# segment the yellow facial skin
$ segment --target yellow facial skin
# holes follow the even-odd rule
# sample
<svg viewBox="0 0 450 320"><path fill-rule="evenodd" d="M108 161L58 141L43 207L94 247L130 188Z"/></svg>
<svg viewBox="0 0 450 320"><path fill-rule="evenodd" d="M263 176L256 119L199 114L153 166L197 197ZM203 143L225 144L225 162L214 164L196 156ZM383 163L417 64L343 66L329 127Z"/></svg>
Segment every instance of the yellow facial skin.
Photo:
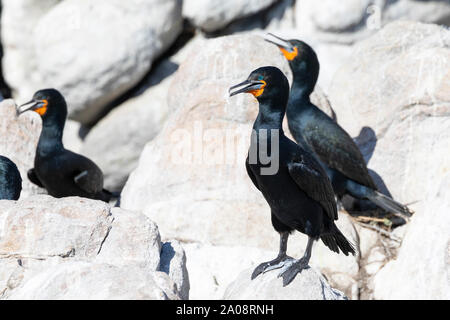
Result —
<svg viewBox="0 0 450 320"><path fill-rule="evenodd" d="M46 113L48 104L48 101L47 100L43 100L41 101L45 104L43 106L39 108L34 110L36 112L41 116L42 116Z"/></svg>
<svg viewBox="0 0 450 320"><path fill-rule="evenodd" d="M296 47L294 47L294 51L292 52L290 52L285 49L281 47L280 48L280 49L283 54L286 58L287 60L291 61L297 57L298 55L298 48Z"/></svg>
<svg viewBox="0 0 450 320"><path fill-rule="evenodd" d="M256 97L258 97L263 94L264 90L265 87L267 83L263 80L260 81L263 83L260 89L250 91L248 92L252 94Z"/></svg>

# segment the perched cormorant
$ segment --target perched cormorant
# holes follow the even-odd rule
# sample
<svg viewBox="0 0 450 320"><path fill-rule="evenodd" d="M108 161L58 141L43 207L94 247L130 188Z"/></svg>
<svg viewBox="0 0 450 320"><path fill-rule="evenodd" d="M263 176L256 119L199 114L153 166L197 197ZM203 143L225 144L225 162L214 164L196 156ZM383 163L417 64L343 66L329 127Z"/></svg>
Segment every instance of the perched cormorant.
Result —
<svg viewBox="0 0 450 320"><path fill-rule="evenodd" d="M18 200L22 189L22 180L19 171L17 167L8 157L0 156L0 200Z"/></svg>
<svg viewBox="0 0 450 320"><path fill-rule="evenodd" d="M107 202L111 199L112 195L110 192L103 189L103 174L99 167L93 162L85 157L65 149L62 142L63 131L67 115L67 106L64 98L56 89L45 89L35 93L31 101L17 108L18 114L31 110L36 112L42 117L42 129L37 148L34 164L34 168L28 171L28 177L31 182L46 189L50 195L58 198L70 196L77 196L100 200ZM21 107L32 105L26 108Z"/></svg>
<svg viewBox="0 0 450 320"><path fill-rule="evenodd" d="M252 72L246 81L230 88L230 96L245 92L253 94L259 102L259 113L254 123L250 149L246 162L246 169L253 183L262 193L271 208L271 216L273 228L280 234L280 248L278 256L274 260L260 264L253 272L252 279L265 272L278 268L282 268L279 276L283 277L283 286L289 284L299 272L308 267L314 240L320 239L333 251L339 253L339 248L346 256L350 253L355 254L352 246L338 229L334 222L338 217L334 194L330 181L321 165L317 161L309 152L285 136L282 127L282 123L285 113L289 95L289 83L283 73L275 67L262 67ZM288 235L295 230L300 231L309 237L304 256L298 260L294 260L286 255Z"/></svg>
<svg viewBox="0 0 450 320"><path fill-rule="evenodd" d="M313 91L319 75L319 62L316 54L312 48L303 41L295 40L284 40L269 33L265 40L278 46L287 60L293 73L293 82L286 112L290 131L297 142L306 148L310 148L320 160L326 171L332 183L335 194L341 199L346 193L358 199L367 199L379 207L389 212L395 212L410 216L411 212L408 207L380 193L368 171L365 161L359 149L349 134L332 119L310 101L310 95Z"/></svg>

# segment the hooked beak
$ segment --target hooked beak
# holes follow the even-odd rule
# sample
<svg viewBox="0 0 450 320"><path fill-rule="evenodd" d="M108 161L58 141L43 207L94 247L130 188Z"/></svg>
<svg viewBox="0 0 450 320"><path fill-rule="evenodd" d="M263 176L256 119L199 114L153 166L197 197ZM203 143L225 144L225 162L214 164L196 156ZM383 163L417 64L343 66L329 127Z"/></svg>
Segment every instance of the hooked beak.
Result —
<svg viewBox="0 0 450 320"><path fill-rule="evenodd" d="M265 36L264 40L286 50L286 51L291 52L291 53L295 51L295 49L293 45L292 45L287 41L279 37L278 37L271 33L269 33Z"/></svg>
<svg viewBox="0 0 450 320"><path fill-rule="evenodd" d="M35 110L44 106L44 101L36 100L32 100L28 102L19 106L16 108L16 112L17 116L21 114L30 110ZM28 107L25 107L29 105L32 105Z"/></svg>
<svg viewBox="0 0 450 320"><path fill-rule="evenodd" d="M231 97L240 93L242 93L254 91L263 89L265 84L263 81L250 80L246 80L242 82L234 86L233 86L229 89L229 93L230 97Z"/></svg>

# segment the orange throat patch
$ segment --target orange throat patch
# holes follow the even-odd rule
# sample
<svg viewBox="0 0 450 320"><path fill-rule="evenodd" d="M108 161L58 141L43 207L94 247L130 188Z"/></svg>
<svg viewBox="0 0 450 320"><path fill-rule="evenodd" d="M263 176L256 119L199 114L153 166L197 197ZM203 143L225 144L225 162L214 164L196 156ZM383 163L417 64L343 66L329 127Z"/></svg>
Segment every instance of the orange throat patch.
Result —
<svg viewBox="0 0 450 320"><path fill-rule="evenodd" d="M291 61L298 56L298 48L296 47L294 47L294 51L292 52L290 52L285 49L281 47L280 46L280 50L286 58L287 60Z"/></svg>
<svg viewBox="0 0 450 320"><path fill-rule="evenodd" d="M262 84L260 89L254 90L249 91L249 93L253 94L256 97L258 97L262 95L264 91L265 85L266 87L266 82L263 80L261 80Z"/></svg>
<svg viewBox="0 0 450 320"><path fill-rule="evenodd" d="M43 100L44 105L41 107L34 110L36 112L41 116L42 116L46 113L48 104L48 101L47 100Z"/></svg>

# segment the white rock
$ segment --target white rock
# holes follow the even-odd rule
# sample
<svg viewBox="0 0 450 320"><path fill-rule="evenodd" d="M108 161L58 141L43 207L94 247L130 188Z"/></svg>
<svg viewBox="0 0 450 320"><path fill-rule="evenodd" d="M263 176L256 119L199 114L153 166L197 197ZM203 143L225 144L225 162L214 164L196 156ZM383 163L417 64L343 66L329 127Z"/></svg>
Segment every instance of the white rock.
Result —
<svg viewBox="0 0 450 320"><path fill-rule="evenodd" d="M450 20L450 3L447 1L427 1L405 0L394 1L378 0L348 0L339 2L332 0L327 0L318 2L313 0L303 0L296 3L295 10L295 29L298 33L298 37L310 36L318 40L330 43L336 43L351 44L367 38L375 33L388 23L399 20L408 20L417 21L447 25Z"/></svg>
<svg viewBox="0 0 450 320"><path fill-rule="evenodd" d="M382 16L384 21L406 20L421 21L421 22L434 23L444 25L449 25L450 21L450 3L447 1L434 0L428 1L404 0L393 2L386 9Z"/></svg>
<svg viewBox="0 0 450 320"><path fill-rule="evenodd" d="M86 137L81 152L95 162L102 170L104 174L104 185L107 190L122 190L129 175L136 167L141 153L146 143L152 140L161 130L169 114L167 103L167 94L176 66L169 61L157 67L150 81L151 86L141 94L126 101L112 111L91 130ZM157 84L158 79L162 82Z"/></svg>
<svg viewBox="0 0 450 320"><path fill-rule="evenodd" d="M376 273L386 264L387 260L386 254L384 248L380 247L374 247L370 252L369 256L368 256L366 265L364 266L365 270L368 275L373 275Z"/></svg>
<svg viewBox="0 0 450 320"><path fill-rule="evenodd" d="M226 1L216 0L183 0L183 16L190 20L194 25L208 32L215 31L224 27L234 20L250 15L266 8L278 0L230 0Z"/></svg>
<svg viewBox="0 0 450 320"><path fill-rule="evenodd" d="M38 114L31 112L24 113L17 118L15 104L12 100L5 100L0 103L0 137L0 154L9 158L16 164L20 172L22 180L22 187L21 198L25 198L31 195L39 193L45 193L44 189L38 187L30 182L27 177L27 171L34 167L34 161L36 149L41 129L41 120Z"/></svg>
<svg viewBox="0 0 450 320"><path fill-rule="evenodd" d="M62 257L75 256L82 258L94 258L98 253L111 225L112 218L109 206L103 202L75 197L70 197L63 200L44 195L28 197L18 202L8 201L0 201L0 257L23 257L37 259L58 256Z"/></svg>
<svg viewBox="0 0 450 320"><path fill-rule="evenodd" d="M175 284L180 295L181 299L187 300L189 299L190 285L189 277L186 265L186 255L183 248L179 242L175 240L171 240L162 244L160 265L159 270L166 273Z"/></svg>
<svg viewBox="0 0 450 320"><path fill-rule="evenodd" d="M39 87L54 87L60 90L67 99L70 117L83 123L88 123L96 119L106 105L138 83L150 69L153 60L166 50L180 33L182 22L180 0L133 0L126 3L119 0L67 0L56 6L40 19L33 36L36 58L39 62L37 71L42 77Z"/></svg>
<svg viewBox="0 0 450 320"><path fill-rule="evenodd" d="M96 257L97 262L123 266L135 264L150 271L156 271L159 269L160 259L161 243L159 231L155 223L145 216L137 212L126 211L118 208L111 209L112 221L108 232Z"/></svg>
<svg viewBox="0 0 450 320"><path fill-rule="evenodd" d="M379 236L377 232L373 230L363 227L357 224L355 225L359 238L359 247L361 255L361 259L362 257L364 259L368 257L372 248L377 245Z"/></svg>
<svg viewBox="0 0 450 320"><path fill-rule="evenodd" d="M408 226L397 259L390 262L375 275L374 282L374 298L379 299L439 299L446 300L450 299L450 218L448 211L450 204L450 174L447 173L439 187L439 192L435 195L424 200L420 210L416 212Z"/></svg>
<svg viewBox="0 0 450 320"><path fill-rule="evenodd" d="M343 300L347 299L343 293L330 287L330 286L321 274L312 268L309 268L298 274L292 282L287 286L283 288L282 278L278 278L279 270L270 271L257 277L257 278L251 281L252 268L241 273L238 277L227 289L224 296L224 300Z"/></svg>
<svg viewBox="0 0 450 320"><path fill-rule="evenodd" d="M33 196L21 201L0 201L0 298L5 299L179 299L181 295L177 288L184 289L183 296L189 293L188 277L176 277L180 274L185 274L185 260L179 259L182 249L176 248L177 255L171 259L165 255L164 264L170 264L170 272L160 272L161 241L157 226L142 214L111 207L103 202L75 197L58 199L47 196Z"/></svg>
<svg viewBox="0 0 450 320"><path fill-rule="evenodd" d="M66 122L64 129L63 138L63 143L65 148L76 153L80 153L83 143L83 141L80 135L80 131L82 130L82 127L80 123L69 119Z"/></svg>
<svg viewBox="0 0 450 320"><path fill-rule="evenodd" d="M25 279L23 285L15 290L12 294L8 296L8 299L15 300L19 299L32 300L36 299L41 300L72 300L74 299L103 300L144 299L149 300L175 300L179 299L174 285L165 273L151 274L145 269L134 266L119 267L105 264L92 264L84 262L75 262L73 263L63 263L43 271L29 279ZM165 282L161 287L160 282Z"/></svg>
<svg viewBox="0 0 450 320"><path fill-rule="evenodd" d="M33 32L41 17L47 13L50 9L62 0L2 0L1 35L4 55L2 60L3 72L4 77L10 88L12 88L14 96L24 100L24 102L29 101L35 90L33 85L34 81L38 81L36 71L38 62L35 58L32 37Z"/></svg>
<svg viewBox="0 0 450 320"><path fill-rule="evenodd" d="M242 271L250 267L254 269L260 262L272 260L276 255L276 253L268 250L245 246L215 246L206 244L194 243L187 243L183 245L185 250L187 259L186 265L188 270L191 285L190 292L190 300L217 300L222 298L226 289L236 278Z"/></svg>

